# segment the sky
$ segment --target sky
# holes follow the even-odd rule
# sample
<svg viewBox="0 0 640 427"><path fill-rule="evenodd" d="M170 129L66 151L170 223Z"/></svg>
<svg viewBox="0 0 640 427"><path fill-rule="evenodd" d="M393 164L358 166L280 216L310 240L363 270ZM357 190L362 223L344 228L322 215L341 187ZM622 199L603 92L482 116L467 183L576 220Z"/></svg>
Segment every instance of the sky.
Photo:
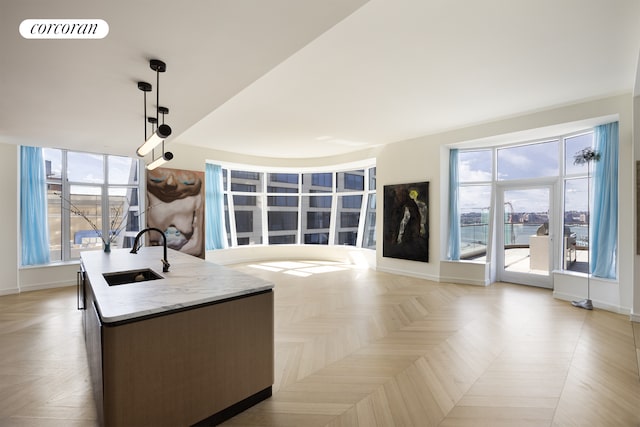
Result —
<svg viewBox="0 0 640 427"><path fill-rule="evenodd" d="M67 179L71 182L102 184L105 178L103 159L102 155L69 151L67 157ZM129 184L132 163L135 159L119 156L108 156L108 166L109 184ZM51 174L55 177L61 179L62 175L62 151L57 149L48 148L44 148L43 153L46 161L51 161ZM76 194L82 194L99 195L101 191L99 186L72 186L72 191ZM109 194L116 195L112 190ZM121 195L125 194L124 188Z"/></svg>
<svg viewBox="0 0 640 427"><path fill-rule="evenodd" d="M587 174L587 166L574 164L574 157L577 152L592 145L592 133L566 138L564 148L558 139L532 144L497 149L497 178L503 183L512 180L520 180L559 176L563 168L567 177L576 177L565 181L565 210L587 211L587 180L576 178ZM463 211L489 207L491 198L490 186L492 179L493 150L480 150L476 151L463 151L459 153L459 181L469 183L484 183L489 184L461 190L460 205ZM520 191L511 190L505 196L505 200L512 203L516 212L544 212L548 210L549 190L538 189L534 190ZM560 165L561 149L566 150L566 160L564 165Z"/></svg>

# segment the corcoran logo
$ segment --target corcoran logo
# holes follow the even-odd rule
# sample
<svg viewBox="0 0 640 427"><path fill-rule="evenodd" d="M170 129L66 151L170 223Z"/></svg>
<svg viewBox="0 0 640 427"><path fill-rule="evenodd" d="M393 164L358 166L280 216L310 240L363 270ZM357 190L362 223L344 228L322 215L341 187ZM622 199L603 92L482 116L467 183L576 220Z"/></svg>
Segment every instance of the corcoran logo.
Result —
<svg viewBox="0 0 640 427"><path fill-rule="evenodd" d="M109 29L107 22L101 19L27 19L22 21L19 27L19 31L23 38L30 39L101 39L107 36Z"/></svg>

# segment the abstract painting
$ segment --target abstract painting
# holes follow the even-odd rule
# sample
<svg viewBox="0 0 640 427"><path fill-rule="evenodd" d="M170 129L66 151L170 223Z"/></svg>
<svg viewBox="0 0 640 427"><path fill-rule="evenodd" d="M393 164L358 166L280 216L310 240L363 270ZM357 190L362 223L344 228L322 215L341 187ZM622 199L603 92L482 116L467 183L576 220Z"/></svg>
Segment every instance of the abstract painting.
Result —
<svg viewBox="0 0 640 427"><path fill-rule="evenodd" d="M419 182L406 184L388 185L384 186L383 237L383 256L424 262L428 262L429 219L429 182Z"/></svg>

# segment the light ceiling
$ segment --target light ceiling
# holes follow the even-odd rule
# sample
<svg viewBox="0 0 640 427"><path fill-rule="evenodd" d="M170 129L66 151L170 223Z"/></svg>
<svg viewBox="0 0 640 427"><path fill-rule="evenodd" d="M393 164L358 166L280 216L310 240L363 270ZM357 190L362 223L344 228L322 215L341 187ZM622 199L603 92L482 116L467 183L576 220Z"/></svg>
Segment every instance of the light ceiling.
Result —
<svg viewBox="0 0 640 427"><path fill-rule="evenodd" d="M160 102L171 110L165 121L174 129L167 146L179 157L181 143L248 155L289 158L309 158L335 155L585 100L631 92L635 83L640 42L640 3L636 0L585 1L581 0L483 0L192 0L185 2L162 0L70 1L26 0L2 4L0 11L0 142L49 146L133 156L144 135L141 93L135 83L141 79L155 84L155 73L148 67L148 59L157 58L167 62L167 72L161 75ZM31 18L92 18L105 20L111 29L103 40L24 40L17 31L20 21Z"/></svg>

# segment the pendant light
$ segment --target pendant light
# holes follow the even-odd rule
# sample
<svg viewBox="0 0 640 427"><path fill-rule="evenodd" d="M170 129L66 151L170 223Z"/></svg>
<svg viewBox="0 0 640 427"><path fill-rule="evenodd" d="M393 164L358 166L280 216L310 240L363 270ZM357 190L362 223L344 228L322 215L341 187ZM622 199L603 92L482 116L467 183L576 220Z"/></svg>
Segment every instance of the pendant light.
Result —
<svg viewBox="0 0 640 427"><path fill-rule="evenodd" d="M170 152L164 152L162 156L156 159L148 165L146 166L147 170L152 170L160 166L173 159L173 154Z"/></svg>
<svg viewBox="0 0 640 427"><path fill-rule="evenodd" d="M168 113L168 109L159 105L159 73L166 71L166 64L162 61L153 58L150 62L150 68L156 72L156 112L155 123L159 123L159 113L163 112L163 123L154 130L152 126L152 134L147 139L146 122L145 123L145 141L137 150L137 155L143 157L154 150L161 143L163 154L159 159L153 161L147 168L149 169L152 164L154 168L173 158L172 153L164 153L164 140L171 135L172 130L168 125L164 123L164 114ZM138 82L138 88L144 92L144 117L147 118L146 107L147 103L146 98L146 92L150 92L152 88L150 84L146 82ZM163 159L159 164L157 162Z"/></svg>
<svg viewBox="0 0 640 427"><path fill-rule="evenodd" d="M147 166L147 170L152 170L164 164L169 161L173 158L173 154L170 152L165 152L164 147L164 140L162 140L162 156L161 156L154 160ZM165 107L158 107L157 111L162 115L162 125L158 126L158 129L164 125L164 116L169 113L169 109ZM157 119L154 119L154 122L157 123ZM155 158L155 155L151 156Z"/></svg>

